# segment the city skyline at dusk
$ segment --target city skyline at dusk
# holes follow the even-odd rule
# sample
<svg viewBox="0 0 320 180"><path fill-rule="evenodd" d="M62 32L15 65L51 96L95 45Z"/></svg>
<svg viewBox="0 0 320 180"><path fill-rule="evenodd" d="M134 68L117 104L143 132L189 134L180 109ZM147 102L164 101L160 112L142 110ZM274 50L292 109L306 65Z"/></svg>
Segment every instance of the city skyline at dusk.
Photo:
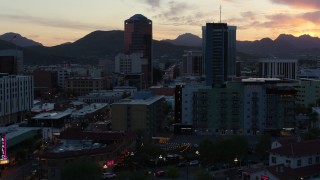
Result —
<svg viewBox="0 0 320 180"><path fill-rule="evenodd" d="M2 23L0 34L8 32L14 32L39 42L46 46L51 46L74 41L95 30L124 30L123 21L135 14L142 14L153 21L153 38L157 40L168 39L174 39L179 35L185 33L192 33L201 37L201 26L204 26L206 22L219 22L219 7L222 3L222 21L238 27L237 36L237 40L255 40L267 37L274 38L283 33L297 35L308 34L312 36L319 36L320 12L320 1L316 0L249 0L245 1L241 0L200 0L196 1L186 0L134 0L122 0L116 1L104 0L94 0L90 1L84 0L75 1L69 0L46 1L32 0L27 1L13 0L2 4L2 10L0 13L0 19Z"/></svg>

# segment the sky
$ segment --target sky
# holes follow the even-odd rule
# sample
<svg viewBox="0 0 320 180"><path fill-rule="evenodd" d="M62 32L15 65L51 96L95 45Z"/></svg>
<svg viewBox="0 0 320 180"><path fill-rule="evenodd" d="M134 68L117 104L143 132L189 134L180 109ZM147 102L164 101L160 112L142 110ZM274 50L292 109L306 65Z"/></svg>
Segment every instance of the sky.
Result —
<svg viewBox="0 0 320 180"><path fill-rule="evenodd" d="M52 46L68 42L73 42L91 32L98 30L124 30L124 21L135 14L142 14L153 21L153 38L158 40L165 39L175 39L178 35L186 33L192 33L201 37L201 26L204 26L206 22L219 22L220 16L219 6L222 5L222 13L221 20L229 25L237 26L237 40L257 40L266 37L274 39L280 34L292 34L296 36L307 34L314 36L320 36L320 0L3 0L1 3L0 20L0 35L11 31L41 43L46 46Z"/></svg>

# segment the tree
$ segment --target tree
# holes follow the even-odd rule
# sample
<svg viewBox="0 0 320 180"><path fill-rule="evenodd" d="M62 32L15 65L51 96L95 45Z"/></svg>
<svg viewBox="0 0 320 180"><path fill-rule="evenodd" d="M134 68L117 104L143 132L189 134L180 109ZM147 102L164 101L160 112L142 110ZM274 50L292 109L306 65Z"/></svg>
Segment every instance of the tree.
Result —
<svg viewBox="0 0 320 180"><path fill-rule="evenodd" d="M234 158L239 158L241 161L241 159L246 157L248 150L248 144L247 140L243 137L237 136L229 138L223 139L221 139L216 141L212 141L207 139L201 142L199 146L199 150L201 159L203 160L204 164L223 162L233 162Z"/></svg>
<svg viewBox="0 0 320 180"><path fill-rule="evenodd" d="M209 172L202 170L201 170L197 172L196 175L196 179L199 180L211 180L212 178Z"/></svg>
<svg viewBox="0 0 320 180"><path fill-rule="evenodd" d="M199 145L200 158L201 158L203 163L206 164L208 164L210 162L214 162L214 157L215 157L214 153L216 152L216 148L213 147L215 146L214 142L208 139L204 139L206 140L201 141Z"/></svg>
<svg viewBox="0 0 320 180"><path fill-rule="evenodd" d="M152 175L150 174L146 171L140 170L142 171L133 171L125 172L118 174L117 179L121 179L124 180L128 179L133 180L146 180L150 178L148 177Z"/></svg>
<svg viewBox="0 0 320 180"><path fill-rule="evenodd" d="M101 169L98 164L88 161L80 161L69 163L62 167L61 174L61 179L64 180L76 179L79 180L88 180L86 179L95 180L101 180L102 174Z"/></svg>
<svg viewBox="0 0 320 180"><path fill-rule="evenodd" d="M318 129L310 129L308 132L304 133L303 138L305 140L310 140L319 138L320 134L320 130Z"/></svg>
<svg viewBox="0 0 320 180"><path fill-rule="evenodd" d="M259 155L261 159L267 159L269 154L269 152L271 148L271 137L268 135L264 135L262 136L261 136L258 142L255 147L255 152Z"/></svg>
<svg viewBox="0 0 320 180"><path fill-rule="evenodd" d="M167 167L166 176L172 179L175 179L179 177L180 176L179 171L176 167L172 166L169 166L168 169Z"/></svg>

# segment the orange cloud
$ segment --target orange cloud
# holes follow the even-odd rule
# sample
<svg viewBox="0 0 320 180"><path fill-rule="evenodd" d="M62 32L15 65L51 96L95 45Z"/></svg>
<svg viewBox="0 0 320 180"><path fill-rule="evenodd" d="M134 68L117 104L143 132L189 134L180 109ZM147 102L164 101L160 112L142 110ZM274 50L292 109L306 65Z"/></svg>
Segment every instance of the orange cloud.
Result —
<svg viewBox="0 0 320 180"><path fill-rule="evenodd" d="M320 8L320 1L318 0L270 0L275 3L287 5L296 7L301 8L309 8L316 9Z"/></svg>

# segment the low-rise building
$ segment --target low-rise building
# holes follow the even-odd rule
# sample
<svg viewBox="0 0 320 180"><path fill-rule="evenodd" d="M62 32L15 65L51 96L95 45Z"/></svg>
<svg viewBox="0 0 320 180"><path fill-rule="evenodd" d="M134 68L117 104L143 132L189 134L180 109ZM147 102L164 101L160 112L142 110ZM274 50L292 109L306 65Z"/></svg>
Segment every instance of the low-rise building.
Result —
<svg viewBox="0 0 320 180"><path fill-rule="evenodd" d="M299 141L290 140L284 141L276 141L272 143L272 148L269 155L269 165L270 166L256 169L250 169L243 172L243 179L248 179L252 180L259 179L274 180L278 180L311 179L320 178L319 168L320 170L320 139L315 139L317 140Z"/></svg>
<svg viewBox="0 0 320 180"><path fill-rule="evenodd" d="M65 165L69 163L76 162L94 162L98 164L103 168L103 167L111 170L113 165L119 161L119 157L121 153L127 150L133 150L135 147L135 141L136 137L134 133L114 132L83 132L67 131L63 131L58 138L60 141L59 146L49 151L40 154L40 178L51 180L57 180L61 179L61 171ZM108 164L110 166L104 166Z"/></svg>
<svg viewBox="0 0 320 180"><path fill-rule="evenodd" d="M89 77L72 77L74 78L69 78L65 80L65 90L70 93L71 93L74 95L84 95L93 92L97 92L101 91L106 90L106 79L101 77L95 77L97 78Z"/></svg>

